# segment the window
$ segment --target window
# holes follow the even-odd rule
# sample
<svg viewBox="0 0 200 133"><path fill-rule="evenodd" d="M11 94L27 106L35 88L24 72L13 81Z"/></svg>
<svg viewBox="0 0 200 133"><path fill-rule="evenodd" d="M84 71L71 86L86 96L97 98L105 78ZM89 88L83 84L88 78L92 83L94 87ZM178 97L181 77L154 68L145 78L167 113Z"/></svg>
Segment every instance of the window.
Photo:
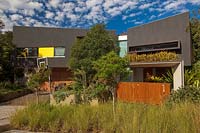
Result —
<svg viewBox="0 0 200 133"><path fill-rule="evenodd" d="M28 48L28 55L29 57L33 57L38 55L38 49L36 48Z"/></svg>
<svg viewBox="0 0 200 133"><path fill-rule="evenodd" d="M63 47L55 47L55 56L65 56L65 48Z"/></svg>
<svg viewBox="0 0 200 133"><path fill-rule="evenodd" d="M140 46L135 46L129 47L129 52L143 52L154 51L167 50L180 49L180 42L178 41L175 41L171 42L166 42L157 44L153 44Z"/></svg>
<svg viewBox="0 0 200 133"><path fill-rule="evenodd" d="M41 58L48 57L54 57L54 47L40 47L39 50L39 57L43 57Z"/></svg>
<svg viewBox="0 0 200 133"><path fill-rule="evenodd" d="M127 41L120 41L119 43L120 51L119 55L120 57L124 57L127 53Z"/></svg>

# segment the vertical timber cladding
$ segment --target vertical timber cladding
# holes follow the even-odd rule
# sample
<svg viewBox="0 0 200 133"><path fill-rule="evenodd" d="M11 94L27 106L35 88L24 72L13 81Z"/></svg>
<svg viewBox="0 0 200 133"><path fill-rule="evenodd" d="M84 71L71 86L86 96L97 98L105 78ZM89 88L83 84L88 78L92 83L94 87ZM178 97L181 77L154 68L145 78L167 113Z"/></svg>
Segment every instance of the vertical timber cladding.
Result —
<svg viewBox="0 0 200 133"><path fill-rule="evenodd" d="M72 74L70 70L66 68L52 68L51 71L52 69L51 76L51 81L53 82L57 82L64 81L62 82L68 81L72 81Z"/></svg>
<svg viewBox="0 0 200 133"><path fill-rule="evenodd" d="M149 104L160 104L164 101L166 97L170 95L170 84L168 83L156 83L132 82L121 82L118 84L117 93L117 99L121 101L130 102L151 103Z"/></svg>

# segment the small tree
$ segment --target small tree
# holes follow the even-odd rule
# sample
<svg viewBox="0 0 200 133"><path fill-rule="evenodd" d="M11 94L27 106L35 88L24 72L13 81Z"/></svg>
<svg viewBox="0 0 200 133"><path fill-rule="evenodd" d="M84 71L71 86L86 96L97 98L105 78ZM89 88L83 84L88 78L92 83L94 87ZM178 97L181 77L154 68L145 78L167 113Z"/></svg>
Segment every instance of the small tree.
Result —
<svg viewBox="0 0 200 133"><path fill-rule="evenodd" d="M37 103L39 103L39 99L38 92L40 88L41 85L45 82L49 80L50 70L43 67L38 69L37 68L36 73L30 75L29 79L27 83L28 88L34 89L36 91Z"/></svg>
<svg viewBox="0 0 200 133"><path fill-rule="evenodd" d="M124 78L128 76L129 71L128 66L129 66L129 62L128 62L127 58L122 58L117 55L114 51L111 52L107 54L108 55L103 56L99 59L92 64L94 64L94 68L97 72L95 76L96 76L97 80L108 87L108 90L112 93L113 105L113 114L115 111L115 103L116 91L118 83L122 77L123 78ZM106 90L106 87L105 88Z"/></svg>

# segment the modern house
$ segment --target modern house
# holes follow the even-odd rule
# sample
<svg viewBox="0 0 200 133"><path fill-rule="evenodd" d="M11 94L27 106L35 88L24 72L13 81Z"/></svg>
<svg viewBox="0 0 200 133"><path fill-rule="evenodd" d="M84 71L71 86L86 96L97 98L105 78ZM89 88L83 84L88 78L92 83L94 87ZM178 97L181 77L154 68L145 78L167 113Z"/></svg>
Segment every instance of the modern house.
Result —
<svg viewBox="0 0 200 133"><path fill-rule="evenodd" d="M133 56L130 66L133 70L133 81L137 81L142 82L150 75L158 75L164 73L169 69L172 68L174 69L173 74L174 84L173 88L178 90L178 87L184 86L184 66L190 66L192 62L192 52L191 37L189 27L189 13L187 12L181 14L164 19L160 20L147 24L135 27L128 29L128 53ZM171 53L171 56L164 52L164 55L160 54L156 55L159 56L160 60L154 59L153 54L162 51L166 51ZM135 59L143 56L143 58L147 57L150 53L153 58L145 60L141 60ZM169 58L166 57L169 56Z"/></svg>
<svg viewBox="0 0 200 133"><path fill-rule="evenodd" d="M174 82L174 89L178 89L178 87L184 86L184 66L190 66L192 61L192 51L190 31L185 30L189 27L189 13L188 12L157 21L139 26L128 29L128 35L120 35L118 38L119 42L118 44L121 49L120 52L120 56L122 57L128 53L131 59L130 68L133 70L132 81L144 82L148 75L160 75L164 73L171 68L175 69L173 74ZM16 66L22 67L26 67L30 68L40 66L45 63L52 70L51 79L50 79L53 84L60 83L66 83L71 81L71 73L67 66L67 61L68 63L70 53L70 49L75 40L84 37L89 30L83 29L76 29L54 28L31 27L15 26L13 29L13 35L14 37L13 42L17 48L20 48L26 51L25 57L17 57L17 61ZM160 60L154 59L154 54L164 51L170 52L168 53L164 53ZM145 60L145 59L148 55L153 58ZM160 54L156 55L160 57ZM111 31L112 33L115 31Z"/></svg>

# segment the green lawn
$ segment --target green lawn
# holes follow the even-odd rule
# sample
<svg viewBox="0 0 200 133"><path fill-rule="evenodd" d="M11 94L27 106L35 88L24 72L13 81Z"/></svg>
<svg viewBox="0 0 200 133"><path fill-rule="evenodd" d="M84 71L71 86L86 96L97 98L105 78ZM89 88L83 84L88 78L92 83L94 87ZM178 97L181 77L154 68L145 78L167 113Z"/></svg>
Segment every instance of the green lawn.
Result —
<svg viewBox="0 0 200 133"><path fill-rule="evenodd" d="M115 120L112 111L112 104L104 104L96 106L84 105L56 106L52 106L48 104L31 105L23 110L19 110L16 114L12 116L11 121L11 125L16 128L20 129L24 129L33 131L70 132L86 132L90 131L95 132L101 132L110 133L114 132L125 133L181 133L191 133L200 132L200 115L199 111L200 109L200 105L190 103L172 104L165 104L160 106L156 105L135 104L121 103L117 103L116 109Z"/></svg>

